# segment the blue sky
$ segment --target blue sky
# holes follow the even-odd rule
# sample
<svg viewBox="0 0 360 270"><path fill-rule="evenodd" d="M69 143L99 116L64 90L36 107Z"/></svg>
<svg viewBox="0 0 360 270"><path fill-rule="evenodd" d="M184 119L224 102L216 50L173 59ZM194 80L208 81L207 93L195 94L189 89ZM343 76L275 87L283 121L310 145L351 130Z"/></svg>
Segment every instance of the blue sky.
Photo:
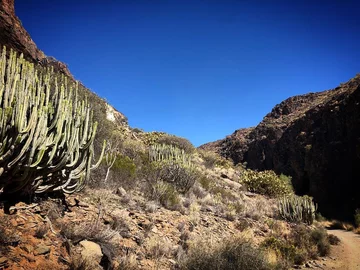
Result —
<svg viewBox="0 0 360 270"><path fill-rule="evenodd" d="M222 138L239 128L257 125L274 105L293 95L330 89L350 79L360 72L360 21L358 1L257 1L167 0L140 1L134 0L119 1L101 0L53 0L19 1L15 2L16 13L31 36L41 50L67 64L74 76L128 117L130 126L150 131L162 131L188 138L195 146Z"/></svg>

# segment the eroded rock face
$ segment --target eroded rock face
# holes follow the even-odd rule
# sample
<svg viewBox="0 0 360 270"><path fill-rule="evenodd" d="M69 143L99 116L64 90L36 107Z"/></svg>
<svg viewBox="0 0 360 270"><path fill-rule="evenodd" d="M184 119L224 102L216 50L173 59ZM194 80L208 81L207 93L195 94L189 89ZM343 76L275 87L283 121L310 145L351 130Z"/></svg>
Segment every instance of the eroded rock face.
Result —
<svg viewBox="0 0 360 270"><path fill-rule="evenodd" d="M28 33L23 27L19 18L15 15L14 0L0 0L0 45L4 46L4 44L7 48L11 48L21 53L23 53L25 58L30 61L39 64L43 66L53 66L55 70L63 73L70 77L73 77L65 64L57 60L52 57L47 57L42 51L38 49L36 45Z"/></svg>
<svg viewBox="0 0 360 270"><path fill-rule="evenodd" d="M246 162L249 168L260 170L269 169L292 176L295 189L298 194L309 194L318 202L320 212L328 216L338 218L352 218L355 208L360 208L360 198L359 194L360 180L360 76L359 74L355 78L333 90L292 97L275 106L273 110L269 113L257 127L249 129L241 129L224 139L200 147L214 150L226 157L232 158L235 163Z"/></svg>

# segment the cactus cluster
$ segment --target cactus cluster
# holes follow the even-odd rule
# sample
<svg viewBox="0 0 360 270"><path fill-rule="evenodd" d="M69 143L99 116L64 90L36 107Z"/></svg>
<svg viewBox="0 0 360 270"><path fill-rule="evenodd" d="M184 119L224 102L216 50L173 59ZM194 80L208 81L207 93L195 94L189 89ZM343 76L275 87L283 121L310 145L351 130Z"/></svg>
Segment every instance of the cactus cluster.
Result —
<svg viewBox="0 0 360 270"><path fill-rule="evenodd" d="M98 123L92 121L92 113L89 105L85 100L80 100L77 93L78 84L71 86L64 75L60 78L49 69L38 71L33 64L26 61L22 55L18 56L14 51L7 52L4 46L0 60L0 190L5 194L17 194L40 193L59 190L65 193L70 193L80 190L85 184L89 177L91 170L98 166L100 161L91 166L93 155L93 143Z"/></svg>
<svg viewBox="0 0 360 270"><path fill-rule="evenodd" d="M307 196L298 196L294 195L292 196L284 197L278 200L278 205L279 213L282 218L288 221L293 222L303 222L311 225L315 219L315 215L317 208L313 201L311 197Z"/></svg>
<svg viewBox="0 0 360 270"><path fill-rule="evenodd" d="M193 164L191 160L191 156L188 154L182 149L180 149L172 145L162 144L154 144L149 147L149 155L150 161L161 162L174 162L181 163L188 166L193 166Z"/></svg>
<svg viewBox="0 0 360 270"><path fill-rule="evenodd" d="M160 179L163 181L173 184L179 192L186 193L194 184L198 176L196 169L191 159L191 155L187 154L184 150L171 145L161 144L154 144L149 147L149 158L152 163L155 164L158 170Z"/></svg>

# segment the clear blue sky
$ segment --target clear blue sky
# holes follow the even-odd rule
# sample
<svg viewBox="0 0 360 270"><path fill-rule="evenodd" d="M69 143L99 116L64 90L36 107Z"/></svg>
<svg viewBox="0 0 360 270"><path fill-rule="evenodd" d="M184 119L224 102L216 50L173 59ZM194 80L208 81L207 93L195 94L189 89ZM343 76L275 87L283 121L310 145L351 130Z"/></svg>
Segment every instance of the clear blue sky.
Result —
<svg viewBox="0 0 360 270"><path fill-rule="evenodd" d="M299 1L232 1L222 0L214 1L128 0L124 1L106 0L52 0L22 1L16 0L15 7L17 14L39 48L47 54L67 63L74 76L128 117L130 125L149 131L163 131L187 138L196 145L222 138L239 128L257 125L273 106L290 96L334 88L360 72L360 1L333 0Z"/></svg>

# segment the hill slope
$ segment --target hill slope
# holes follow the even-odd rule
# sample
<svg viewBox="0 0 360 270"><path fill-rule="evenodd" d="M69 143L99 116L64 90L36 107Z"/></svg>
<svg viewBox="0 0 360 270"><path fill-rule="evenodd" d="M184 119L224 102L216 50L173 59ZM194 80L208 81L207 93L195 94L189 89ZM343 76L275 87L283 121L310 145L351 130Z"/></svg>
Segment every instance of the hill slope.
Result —
<svg viewBox="0 0 360 270"><path fill-rule="evenodd" d="M67 66L61 62L52 57L46 56L36 45L28 33L23 27L19 18L15 15L14 0L2 0L0 3L0 45L16 51L23 54L27 60L43 67L53 67L55 71L64 74L75 81ZM98 120L102 120L107 119L115 125L113 128L116 129L115 126L127 126L127 118L108 104L102 99L80 84L80 94L89 98L92 102L93 107L98 107L94 109L95 113L94 117Z"/></svg>
<svg viewBox="0 0 360 270"><path fill-rule="evenodd" d="M231 135L222 140L202 145L200 148L216 151L225 157L230 158L236 163L246 162L249 168L259 170L274 170L278 173L283 173L292 176L295 189L300 194L311 194L319 204L321 212L329 216L343 218L352 217L354 210L360 206L360 197L358 196L360 171L356 164L360 164L360 74L356 77L332 90L292 97L275 106L270 113L266 115L261 123L254 128L237 130Z"/></svg>

